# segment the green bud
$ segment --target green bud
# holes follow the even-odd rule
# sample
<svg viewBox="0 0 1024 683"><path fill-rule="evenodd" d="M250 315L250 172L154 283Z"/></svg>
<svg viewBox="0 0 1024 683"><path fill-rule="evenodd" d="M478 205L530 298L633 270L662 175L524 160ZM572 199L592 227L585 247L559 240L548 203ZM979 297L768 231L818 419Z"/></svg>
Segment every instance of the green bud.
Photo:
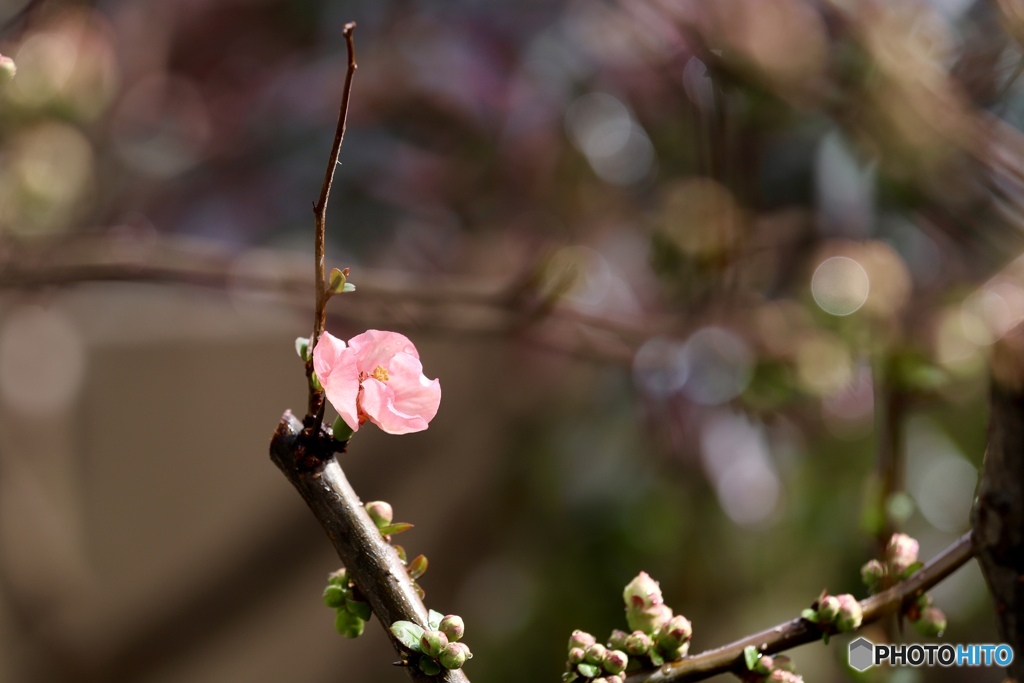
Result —
<svg viewBox="0 0 1024 683"><path fill-rule="evenodd" d="M347 570L343 567L328 575L328 584L337 585L344 587L348 587L348 581Z"/></svg>
<svg viewBox="0 0 1024 683"><path fill-rule="evenodd" d="M568 648L579 647L585 650L597 642L595 637L588 633L580 630L574 630L569 640Z"/></svg>
<svg viewBox="0 0 1024 683"><path fill-rule="evenodd" d="M609 648L624 650L626 640L629 634L626 632L615 628L609 637L607 644Z"/></svg>
<svg viewBox="0 0 1024 683"><path fill-rule="evenodd" d="M692 636L692 624L687 618L681 615L674 615L662 628L659 632L656 638L658 645L670 650L675 649L689 640Z"/></svg>
<svg viewBox="0 0 1024 683"><path fill-rule="evenodd" d="M618 674L624 672L629 662L629 659L626 653L620 650L611 650L606 653L603 663L604 670L611 674Z"/></svg>
<svg viewBox="0 0 1024 683"><path fill-rule="evenodd" d="M323 601L326 606L330 608L338 608L344 606L346 598L346 591L342 586L335 584L328 584L323 591Z"/></svg>
<svg viewBox="0 0 1024 683"><path fill-rule="evenodd" d="M378 528L391 524L393 517L393 511L392 507L389 503L382 501L374 501L368 503L364 506L368 514Z"/></svg>
<svg viewBox="0 0 1024 683"><path fill-rule="evenodd" d="M585 661L594 664L601 664L604 660L607 653L605 646L598 643L595 643L585 650Z"/></svg>
<svg viewBox="0 0 1024 683"><path fill-rule="evenodd" d="M861 625L863 616L862 609L860 605L852 595L848 594L844 594L837 596L840 606L838 614L834 623L838 630L842 632L851 632L856 630Z"/></svg>
<svg viewBox="0 0 1024 683"><path fill-rule="evenodd" d="M349 638L357 638L363 633L366 622L357 616L344 609L339 608L336 613L335 626L338 633L343 636Z"/></svg>
<svg viewBox="0 0 1024 683"><path fill-rule="evenodd" d="M926 637L940 637L945 630L947 625L947 619L943 612L935 607L928 607L922 611L921 618L914 622L914 626L919 633Z"/></svg>
<svg viewBox="0 0 1024 683"><path fill-rule="evenodd" d="M574 647L569 650L568 657L568 661L570 665L575 665L580 663L584 661L585 657L585 652L582 648Z"/></svg>
<svg viewBox="0 0 1024 683"><path fill-rule="evenodd" d="M439 630L443 632L448 638L450 642L459 641L464 636L465 630L464 620L459 615L447 615L439 622Z"/></svg>
<svg viewBox="0 0 1024 683"><path fill-rule="evenodd" d="M639 630L652 635L665 626L672 617L672 611L667 605L661 604L656 604L649 607L638 609L633 609L627 608L626 613L627 622L630 628L634 630Z"/></svg>
<svg viewBox="0 0 1024 683"><path fill-rule="evenodd" d="M880 561L873 559L864 564L861 570L861 577L864 584L873 591L880 585L886 574L886 568Z"/></svg>
<svg viewBox="0 0 1024 683"><path fill-rule="evenodd" d="M309 360L309 338L303 337L297 337L295 341L295 348L296 352L302 361L305 362Z"/></svg>
<svg viewBox="0 0 1024 683"><path fill-rule="evenodd" d="M929 593L923 593L917 598L916 603L917 608L922 611L933 605L933 601Z"/></svg>
<svg viewBox="0 0 1024 683"><path fill-rule="evenodd" d="M354 433L351 427L339 416L336 418L332 424L332 432L334 440L341 442L345 442L351 439Z"/></svg>
<svg viewBox="0 0 1024 683"><path fill-rule="evenodd" d="M443 632L436 630L426 630L420 640L422 651L431 657L436 658L449 644L447 636Z"/></svg>
<svg viewBox="0 0 1024 683"><path fill-rule="evenodd" d="M687 641L675 647L661 647L659 650L665 661L676 661L685 657L688 652L690 643Z"/></svg>
<svg viewBox="0 0 1024 683"><path fill-rule="evenodd" d="M829 624L834 622L839 613L840 607L840 601L834 596L829 595L824 597L819 601L819 605L817 611L819 623L824 624Z"/></svg>
<svg viewBox="0 0 1024 683"><path fill-rule="evenodd" d="M626 640L626 651L629 655L638 656L646 655L653 648L653 642L650 636L641 631L637 630L630 634Z"/></svg>
<svg viewBox="0 0 1024 683"><path fill-rule="evenodd" d="M463 643L453 642L448 644L439 657L441 665L448 669L458 669L462 667L469 656L469 650Z"/></svg>
<svg viewBox="0 0 1024 683"><path fill-rule="evenodd" d="M763 676L767 676L772 672L774 664L774 659L770 656L766 655L762 655L755 664L753 668L754 672Z"/></svg>
<svg viewBox="0 0 1024 683"><path fill-rule="evenodd" d="M425 674L431 676L438 675L441 671L441 666L435 661L429 657L425 656L421 656L419 659L418 664L419 669Z"/></svg>

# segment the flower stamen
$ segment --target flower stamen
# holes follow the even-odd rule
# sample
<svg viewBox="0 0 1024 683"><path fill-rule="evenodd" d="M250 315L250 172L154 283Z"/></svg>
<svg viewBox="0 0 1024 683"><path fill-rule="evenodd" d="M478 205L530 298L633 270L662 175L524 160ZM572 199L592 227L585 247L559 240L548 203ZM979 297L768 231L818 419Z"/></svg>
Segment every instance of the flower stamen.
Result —
<svg viewBox="0 0 1024 683"><path fill-rule="evenodd" d="M389 374L386 368L380 365L377 365L372 374L372 377L385 384L389 379Z"/></svg>

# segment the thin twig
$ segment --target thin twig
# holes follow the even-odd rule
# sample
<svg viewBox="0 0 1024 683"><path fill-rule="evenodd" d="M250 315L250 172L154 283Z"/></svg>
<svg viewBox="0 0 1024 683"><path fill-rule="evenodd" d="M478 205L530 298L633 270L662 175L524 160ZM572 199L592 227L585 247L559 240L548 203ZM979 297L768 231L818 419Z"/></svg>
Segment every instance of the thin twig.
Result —
<svg viewBox="0 0 1024 683"><path fill-rule="evenodd" d="M637 673L629 677L625 683L677 683L702 680L731 671L739 673L745 670L744 649L751 645L764 654L772 654L821 639L823 633L836 634L835 628L823 629L809 621L797 618L744 638L719 648L701 653L663 666L657 670ZM863 612L863 625L869 624L898 611L900 607L943 580L974 556L971 533L969 531L943 551L924 567L909 578L885 591L860 602Z"/></svg>
<svg viewBox="0 0 1024 683"><path fill-rule="evenodd" d="M325 270L325 249L326 211L330 192L345 132L353 78L357 68L353 38L353 32L356 26L355 22L349 22L343 28L348 54L348 64L334 139L319 197L314 207L315 223L315 284L316 288L315 301L314 326L309 348L309 359L306 363L306 373L309 384L309 399L306 420L307 429L313 434L318 433L322 423L325 406L323 392L317 389L313 382L312 352L324 331L326 324L326 305L329 298Z"/></svg>

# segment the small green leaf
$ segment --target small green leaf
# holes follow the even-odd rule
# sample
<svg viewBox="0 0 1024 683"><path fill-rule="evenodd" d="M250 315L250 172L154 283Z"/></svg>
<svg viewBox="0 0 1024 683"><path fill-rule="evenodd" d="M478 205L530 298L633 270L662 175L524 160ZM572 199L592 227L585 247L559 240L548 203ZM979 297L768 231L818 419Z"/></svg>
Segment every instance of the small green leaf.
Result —
<svg viewBox="0 0 1024 683"><path fill-rule="evenodd" d="M344 293L352 292L356 290L356 286L353 283L347 282L342 286L341 292Z"/></svg>
<svg viewBox="0 0 1024 683"><path fill-rule="evenodd" d="M403 546L395 544L393 546L400 560L405 564L407 560L407 555L405 550Z"/></svg>
<svg viewBox="0 0 1024 683"><path fill-rule="evenodd" d="M425 590L415 581L413 581L413 586L419 596L421 600L425 600Z"/></svg>
<svg viewBox="0 0 1024 683"><path fill-rule="evenodd" d="M336 293L342 290L347 280L346 274L341 270L333 267L329 274L328 283L328 290L333 293Z"/></svg>
<svg viewBox="0 0 1024 683"><path fill-rule="evenodd" d="M758 650L755 646L750 645L750 646L745 647L743 651L745 663L748 670L753 670L755 666L760 658L760 654Z"/></svg>
<svg viewBox="0 0 1024 683"><path fill-rule="evenodd" d="M649 657L651 661L653 666L658 667L662 666L664 664L664 660L663 655L653 650L649 653Z"/></svg>
<svg viewBox="0 0 1024 683"><path fill-rule="evenodd" d="M439 674L441 671L440 665L433 659L423 655L419 660L418 665L420 669L424 674L432 676Z"/></svg>
<svg viewBox="0 0 1024 683"><path fill-rule="evenodd" d="M444 615L432 609L428 613L428 625L431 630L438 630L441 621L444 617Z"/></svg>
<svg viewBox="0 0 1024 683"><path fill-rule="evenodd" d="M345 604L346 596L346 591L342 586L334 584L330 584L323 590L323 601L326 606L330 608L337 608L341 607Z"/></svg>
<svg viewBox="0 0 1024 683"><path fill-rule="evenodd" d="M426 556L421 554L412 560L409 564L407 568L410 578L414 580L418 579L427 571L428 563Z"/></svg>
<svg viewBox="0 0 1024 683"><path fill-rule="evenodd" d="M923 562L918 561L909 566L909 567L900 574L900 579L902 580L908 578L918 571L924 566Z"/></svg>
<svg viewBox="0 0 1024 683"><path fill-rule="evenodd" d="M421 652L420 640L424 632L422 628L416 624L408 621L401 620L395 622L390 626L390 630L393 636L404 646L410 651L417 652Z"/></svg>
<svg viewBox="0 0 1024 683"><path fill-rule="evenodd" d="M571 683L579 678L578 674L574 672L566 672L568 673L563 673L562 678L563 683Z"/></svg>
<svg viewBox="0 0 1024 683"><path fill-rule="evenodd" d="M339 608L336 613L335 626L338 633L347 638L357 638L362 634L365 627L365 621L344 609Z"/></svg>
<svg viewBox="0 0 1024 683"><path fill-rule="evenodd" d="M334 420L332 427L332 433L333 437L336 441L343 442L350 440L354 433L354 432L340 416Z"/></svg>
<svg viewBox="0 0 1024 683"><path fill-rule="evenodd" d="M303 362L307 362L309 358L309 338L303 337L298 337L295 341L295 348L298 355Z"/></svg>
<svg viewBox="0 0 1024 683"><path fill-rule="evenodd" d="M801 616L803 619L817 623L818 617L816 610L808 608L801 611Z"/></svg>
<svg viewBox="0 0 1024 683"><path fill-rule="evenodd" d="M830 634L827 632L823 632L822 639L823 640L823 644L827 646L829 643L830 638Z"/></svg>
<svg viewBox="0 0 1024 683"><path fill-rule="evenodd" d="M370 620L371 613L371 609L369 604L365 602L349 599L345 603L346 609L351 613L366 621Z"/></svg>
<svg viewBox="0 0 1024 683"><path fill-rule="evenodd" d="M584 662L577 665L577 670L579 674L585 677L590 678L596 677L601 671L601 670L598 666Z"/></svg>
<svg viewBox="0 0 1024 683"><path fill-rule="evenodd" d="M381 534L385 536L391 536L399 534L413 528L413 525L408 523L395 523L380 528Z"/></svg>

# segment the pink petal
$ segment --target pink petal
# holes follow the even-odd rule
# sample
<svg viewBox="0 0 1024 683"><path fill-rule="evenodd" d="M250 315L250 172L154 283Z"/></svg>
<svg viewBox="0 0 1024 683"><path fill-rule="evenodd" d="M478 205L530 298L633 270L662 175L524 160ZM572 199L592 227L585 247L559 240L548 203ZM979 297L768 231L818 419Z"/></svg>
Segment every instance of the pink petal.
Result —
<svg viewBox="0 0 1024 683"><path fill-rule="evenodd" d="M407 353L419 359L418 352L413 344L408 338L401 334L393 332L376 330L369 330L354 337L349 341L349 345L356 357L359 370L367 375L372 374L377 366L388 367L391 359L398 353Z"/></svg>
<svg viewBox="0 0 1024 683"><path fill-rule="evenodd" d="M345 342L324 331L313 351L313 366L319 380L324 389L327 399L349 427L356 431L359 427L357 403L359 388L359 373L354 352L345 346Z"/></svg>
<svg viewBox="0 0 1024 683"><path fill-rule="evenodd" d="M401 414L418 416L429 422L434 418L438 410L441 396L439 381L429 379L423 374L422 365L418 357L405 353L397 353L387 368L389 374L388 387L394 391L394 409Z"/></svg>
<svg viewBox="0 0 1024 683"><path fill-rule="evenodd" d="M364 381L362 386L363 390L360 396L360 405L371 421L384 431L391 434L403 434L422 431L427 428L429 420L421 415L406 413L397 409L396 404L397 396L395 391L390 387L390 380L387 385L371 378Z"/></svg>

